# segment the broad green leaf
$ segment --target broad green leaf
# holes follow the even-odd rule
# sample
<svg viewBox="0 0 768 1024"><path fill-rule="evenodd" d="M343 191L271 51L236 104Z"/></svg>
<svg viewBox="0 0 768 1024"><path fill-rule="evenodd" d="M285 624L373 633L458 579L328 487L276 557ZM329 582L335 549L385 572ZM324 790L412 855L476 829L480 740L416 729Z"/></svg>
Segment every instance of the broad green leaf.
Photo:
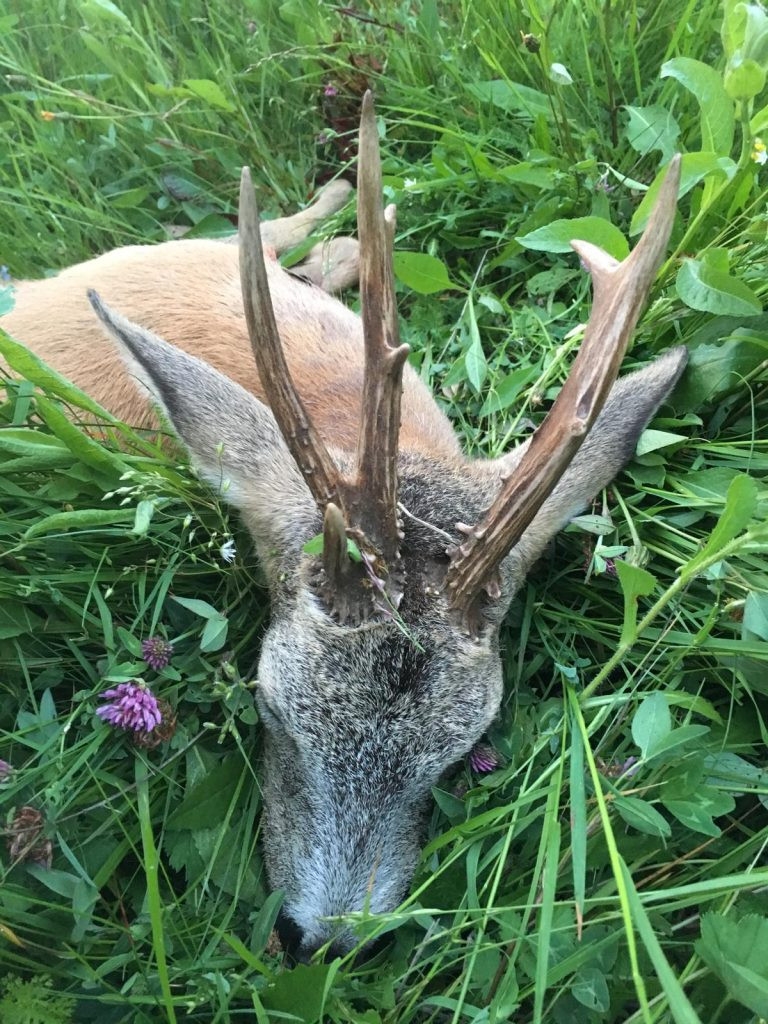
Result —
<svg viewBox="0 0 768 1024"><path fill-rule="evenodd" d="M610 997L607 982L603 972L593 967L582 967L577 973L571 985L571 993L578 1002L595 1012L602 1014L608 1011L610 1004Z"/></svg>
<svg viewBox="0 0 768 1024"><path fill-rule="evenodd" d="M641 456L662 448L668 447L672 445L684 443L689 441L688 436L652 429L645 429L639 437L636 447L635 454Z"/></svg>
<svg viewBox="0 0 768 1024"><path fill-rule="evenodd" d="M766 71L757 61L737 54L728 63L724 77L724 84L727 94L735 101L750 101L763 90L766 80Z"/></svg>
<svg viewBox="0 0 768 1024"><path fill-rule="evenodd" d="M289 971L285 971L259 991L261 1001L267 1010L292 1015L304 1024L318 1024L322 1016L326 990L326 983L334 964L299 964Z"/></svg>
<svg viewBox="0 0 768 1024"><path fill-rule="evenodd" d="M191 829L211 829L222 823L225 819L232 801L240 785L245 767L239 755L230 755L210 771L195 785L189 791L167 820L167 827L174 830Z"/></svg>
<svg viewBox="0 0 768 1024"><path fill-rule="evenodd" d="M23 533L23 539L28 540L40 535L72 529L79 530L88 530L93 528L131 522L136 514L130 507L120 509L83 509L52 514L36 521Z"/></svg>
<svg viewBox="0 0 768 1024"><path fill-rule="evenodd" d="M689 358L685 374L674 393L674 405L679 410L698 410L707 402L715 401L740 386L744 376L753 372L768 356L768 337L762 336L761 322L767 319L764 315L760 321L753 321L756 328L738 328L733 332L729 326L733 321L713 321L714 325L723 323L720 332L712 332L713 343L700 343L689 349Z"/></svg>
<svg viewBox="0 0 768 1024"><path fill-rule="evenodd" d="M747 596L744 607L744 612L742 624L744 631L759 637L763 640L768 640L768 594L750 591Z"/></svg>
<svg viewBox="0 0 768 1024"><path fill-rule="evenodd" d="M517 111L525 113L532 117L542 116L549 119L552 115L550 102L546 94L527 86L512 82L500 79L471 83L467 90L482 102L489 102L506 111Z"/></svg>
<svg viewBox="0 0 768 1024"><path fill-rule="evenodd" d="M188 79L182 84L194 94L212 106L221 109L232 112L235 108L227 98L219 85L210 79Z"/></svg>
<svg viewBox="0 0 768 1024"><path fill-rule="evenodd" d="M516 237L516 241L524 247L532 250L558 253L572 252L571 242L575 240L586 241L598 246L618 260L623 260L629 254L629 246L621 231L608 221L600 217L589 216L578 218L556 220L527 234Z"/></svg>
<svg viewBox="0 0 768 1024"><path fill-rule="evenodd" d="M394 269L397 279L417 293L426 295L456 288L455 284L450 280L446 266L439 258L425 253L399 251L394 254Z"/></svg>
<svg viewBox="0 0 768 1024"><path fill-rule="evenodd" d="M700 106L702 149L712 151L722 156L729 156L733 145L734 127L734 103L725 91L721 74L703 62L686 57L679 57L668 61L661 67L660 78L673 77L692 93Z"/></svg>
<svg viewBox="0 0 768 1024"><path fill-rule="evenodd" d="M768 918L750 913L738 920L733 917L710 912L703 915L701 921L701 937L695 944L696 953L717 973L732 999L747 1007L761 1018L768 1018Z"/></svg>
<svg viewBox="0 0 768 1024"><path fill-rule="evenodd" d="M753 479L743 474L738 474L732 481L728 488L725 507L704 548L681 568L680 572L686 576L696 573L700 565L709 559L736 537L746 528L755 513L757 502L757 485Z"/></svg>
<svg viewBox="0 0 768 1024"><path fill-rule="evenodd" d="M677 977L668 962L643 904L638 894L628 867L622 858L621 870L634 925L643 943L668 1002L670 1011L675 1024L703 1024L690 1003Z"/></svg>
<svg viewBox="0 0 768 1024"><path fill-rule="evenodd" d="M672 721L667 701L663 693L656 691L643 698L633 718L631 728L632 736L635 742L641 750L643 757L646 757L648 750L665 738L672 731Z"/></svg>
<svg viewBox="0 0 768 1024"><path fill-rule="evenodd" d="M504 376L500 382L494 384L480 410L480 416L487 416L505 410L514 403L525 387L535 379L540 371L539 366L524 366L512 371Z"/></svg>
<svg viewBox="0 0 768 1024"><path fill-rule="evenodd" d="M89 12L106 16L121 22L125 25L130 25L129 19L121 9L111 0L85 0L82 4L82 9Z"/></svg>
<svg viewBox="0 0 768 1024"><path fill-rule="evenodd" d="M637 797L623 796L616 796L613 801L614 806L625 822L632 827L641 832L649 835L665 838L671 836L671 829L669 824L666 820L650 803Z"/></svg>
<svg viewBox="0 0 768 1024"><path fill-rule="evenodd" d="M710 732L710 726L694 724L688 724L674 729L666 735L650 744L649 749L643 754L647 759L656 758L670 760L670 754L674 753L674 760L679 756L679 748L699 740Z"/></svg>
<svg viewBox="0 0 768 1024"><path fill-rule="evenodd" d="M145 536L147 533L156 508L154 500L143 499L138 502L136 509L132 533L137 536Z"/></svg>
<svg viewBox="0 0 768 1024"><path fill-rule="evenodd" d="M200 599L184 598L176 596L172 596L172 600L197 615L206 619L221 617L221 613L215 608L206 602Z"/></svg>
<svg viewBox="0 0 768 1024"><path fill-rule="evenodd" d="M711 176L718 181L731 178L735 174L736 164L728 157L721 156L713 151L685 153L681 159L681 171L678 198L682 198L698 183ZM644 230L667 172L666 164L657 174L634 213L630 225L629 233L632 237Z"/></svg>
<svg viewBox="0 0 768 1024"><path fill-rule="evenodd" d="M735 317L747 317L759 315L763 312L761 302L754 293L746 284L727 273L716 269L704 261L685 259L678 272L676 280L676 291L681 300L691 308L701 311Z"/></svg>
<svg viewBox="0 0 768 1024"><path fill-rule="evenodd" d="M632 643L637 634L638 598L650 595L656 583L655 577L644 569L630 564L623 560L618 560L615 564L624 599L624 616L620 641L622 645Z"/></svg>
<svg viewBox="0 0 768 1024"><path fill-rule="evenodd" d="M661 798L664 807L689 829L707 835L715 837L721 835L721 830L712 819L731 812L736 804L733 797L710 786L703 785L698 787L684 798L678 799L665 795Z"/></svg>
<svg viewBox="0 0 768 1024"><path fill-rule="evenodd" d="M467 318L470 340L470 344L465 354L465 366L468 380L476 392L480 392L487 375L487 362L483 349L475 315L473 299L471 293L467 298Z"/></svg>
<svg viewBox="0 0 768 1024"><path fill-rule="evenodd" d="M550 66L548 74L549 79L559 85L568 85L573 84L573 78L565 66L561 63L553 62Z"/></svg>
<svg viewBox="0 0 768 1024"><path fill-rule="evenodd" d="M215 652L222 649L227 639L229 624L228 619L222 615L218 615L208 618L203 629L200 645L201 652Z"/></svg>
<svg viewBox="0 0 768 1024"><path fill-rule="evenodd" d="M625 130L625 135L632 148L642 155L654 150L660 150L662 162L667 163L675 153L677 140L680 132L679 126L672 113L657 104L648 106L625 106L629 119Z"/></svg>

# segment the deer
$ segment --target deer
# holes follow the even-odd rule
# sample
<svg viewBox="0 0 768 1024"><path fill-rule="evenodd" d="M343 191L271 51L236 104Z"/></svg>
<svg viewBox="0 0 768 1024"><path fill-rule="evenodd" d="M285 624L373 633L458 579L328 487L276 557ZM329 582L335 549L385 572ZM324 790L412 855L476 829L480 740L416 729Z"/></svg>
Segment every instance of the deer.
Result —
<svg viewBox="0 0 768 1024"><path fill-rule="evenodd" d="M182 442L199 474L241 513L269 582L271 616L260 654L254 695L263 725L263 842L268 882L284 894L278 929L298 960L349 954L360 944L352 914L392 912L406 897L419 859L433 787L482 737L498 713L503 691L499 627L530 569L556 534L609 484L634 453L637 439L679 379L688 357L684 347L673 347L638 372L617 376L667 246L679 191L680 160L673 157L645 231L630 255L620 262L588 241L571 242L593 282L593 304L579 352L558 396L532 437L496 459L467 457L450 422L408 360L409 348L400 342L393 267L396 208L383 206L379 142L371 92L362 102L357 193L360 317L316 284L289 276L264 246L250 172L242 169L238 246L188 239L115 252L65 271L56 279L19 286L16 311L3 319L5 328L123 417L140 418L155 406ZM304 550L311 539L320 537L313 555Z"/></svg>

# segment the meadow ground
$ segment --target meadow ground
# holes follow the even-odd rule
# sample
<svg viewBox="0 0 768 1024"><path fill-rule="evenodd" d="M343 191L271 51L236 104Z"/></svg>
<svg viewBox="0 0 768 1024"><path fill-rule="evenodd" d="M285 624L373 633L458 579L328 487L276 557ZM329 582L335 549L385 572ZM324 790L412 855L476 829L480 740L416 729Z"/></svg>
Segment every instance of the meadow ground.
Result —
<svg viewBox="0 0 768 1024"><path fill-rule="evenodd" d="M240 165L253 166L261 205L271 215L304 205L318 184L353 168L355 123L364 87L377 90L387 198L398 203L397 272L402 328L414 360L473 451L498 455L538 423L562 384L590 305L590 287L567 240L586 237L621 257L644 223L657 176L675 150L684 153L681 199L669 251L626 364L630 369L675 343L688 346L691 366L618 482L560 536L515 603L503 632L507 694L490 738L501 764L486 776L460 764L436 791L428 842L408 901L394 914L360 923L361 937L391 930L391 946L368 966L339 961L286 970L269 939L279 900L267 892L259 850L259 724L250 683L268 608L257 565L242 526L191 473L183 460L117 424L103 445L76 428L104 419L94 404L1 335L0 349L14 369L0 409L0 698L3 845L0 891L0 1020L5 1024L191 1021L480 1022L746 1024L768 1016L768 772L768 625L766 228L768 23L759 6L701 0L638 3L465 0L344 7L310 0L124 0L9 0L0 16L0 261L13 277L42 275L118 245L161 240L182 227L201 237L231 233ZM176 714L176 731L154 749L140 749L95 716L100 690L141 675ZM141 641L156 634L173 641L173 660L157 672L142 659ZM323 229L327 235L354 229L352 204ZM23 824L37 831L34 848L17 841ZM220 551L231 538L238 552L230 565ZM5 285L0 312L14 301Z"/></svg>

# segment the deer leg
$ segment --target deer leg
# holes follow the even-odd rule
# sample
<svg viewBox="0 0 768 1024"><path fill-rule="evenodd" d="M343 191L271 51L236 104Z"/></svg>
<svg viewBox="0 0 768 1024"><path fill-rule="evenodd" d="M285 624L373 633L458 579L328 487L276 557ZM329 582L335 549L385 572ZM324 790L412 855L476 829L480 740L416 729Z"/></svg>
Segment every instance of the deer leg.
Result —
<svg viewBox="0 0 768 1024"><path fill-rule="evenodd" d="M299 245L314 229L322 221L343 207L348 200L353 186L345 179L338 179L329 183L320 193L315 201L305 209L289 217L273 219L261 222L260 227L263 245L273 246L278 255Z"/></svg>
<svg viewBox="0 0 768 1024"><path fill-rule="evenodd" d="M319 243L311 249L304 261L288 269L293 276L307 281L330 293L336 292L357 285L359 277L359 244L357 239L347 236L343 236Z"/></svg>

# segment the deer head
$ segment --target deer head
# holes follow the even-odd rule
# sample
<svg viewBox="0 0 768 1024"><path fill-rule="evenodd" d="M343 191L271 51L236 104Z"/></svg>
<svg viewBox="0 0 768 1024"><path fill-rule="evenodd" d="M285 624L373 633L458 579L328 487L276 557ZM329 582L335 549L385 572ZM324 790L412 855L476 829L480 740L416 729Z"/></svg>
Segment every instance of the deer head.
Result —
<svg viewBox="0 0 768 1024"><path fill-rule="evenodd" d="M297 933L300 955L307 957L328 941L341 952L355 945L354 933L333 918L366 907L374 912L391 910L404 898L418 858L431 785L473 746L497 714L503 688L497 631L510 601L551 536L609 482L634 451L636 439L681 372L686 351L674 349L644 370L615 382L623 355L666 246L678 191L679 160L673 161L647 229L633 253L621 264L586 242L573 243L595 282L593 311L573 370L548 416L530 441L498 461L437 457L414 447L398 450L401 388L408 347L399 343L392 265L394 207L382 211L378 141L371 97L366 95L361 122L358 214L364 358L362 410L356 451L339 448L312 423L288 371L272 309L249 173L244 169L240 198L241 274L244 309L253 351L270 408L208 366L112 312L92 293L91 303L133 370L164 411L201 471L240 510L252 533L271 586L272 617L260 657L257 698L264 725L264 844L270 883L285 892L283 913ZM306 541L322 533L322 553L304 553Z"/></svg>

